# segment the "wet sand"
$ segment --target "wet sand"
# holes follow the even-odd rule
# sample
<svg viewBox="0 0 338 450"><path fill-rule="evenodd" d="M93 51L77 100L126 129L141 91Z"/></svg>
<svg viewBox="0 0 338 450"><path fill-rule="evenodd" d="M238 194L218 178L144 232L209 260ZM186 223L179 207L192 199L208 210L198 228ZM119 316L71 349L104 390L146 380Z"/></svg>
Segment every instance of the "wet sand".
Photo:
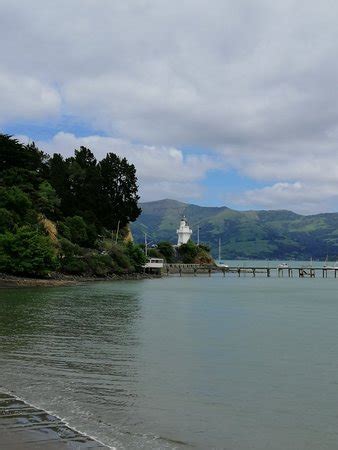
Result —
<svg viewBox="0 0 338 450"><path fill-rule="evenodd" d="M69 427L57 417L49 414L42 410L37 409L14 397L4 393L0 393L0 450L100 450L109 449L96 441L74 430Z"/></svg>

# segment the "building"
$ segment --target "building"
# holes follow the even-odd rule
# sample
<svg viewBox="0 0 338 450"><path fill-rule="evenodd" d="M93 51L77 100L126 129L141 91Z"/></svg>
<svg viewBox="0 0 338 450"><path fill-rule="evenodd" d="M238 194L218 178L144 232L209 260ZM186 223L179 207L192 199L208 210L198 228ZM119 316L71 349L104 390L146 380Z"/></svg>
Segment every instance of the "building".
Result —
<svg viewBox="0 0 338 450"><path fill-rule="evenodd" d="M192 233L192 231L189 227L187 219L183 216L180 222L180 225L178 231L177 229L178 241L177 246L179 246L188 242L191 237Z"/></svg>
<svg viewBox="0 0 338 450"><path fill-rule="evenodd" d="M150 273L157 274L161 274L161 272L164 267L164 260L159 258L150 258L147 263L143 266L145 272Z"/></svg>

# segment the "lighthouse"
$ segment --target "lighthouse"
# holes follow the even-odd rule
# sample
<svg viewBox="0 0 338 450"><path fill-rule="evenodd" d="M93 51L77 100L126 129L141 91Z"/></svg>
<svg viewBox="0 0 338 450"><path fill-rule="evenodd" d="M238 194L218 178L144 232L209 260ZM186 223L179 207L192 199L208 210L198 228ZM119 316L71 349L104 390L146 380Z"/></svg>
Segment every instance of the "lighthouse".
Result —
<svg viewBox="0 0 338 450"><path fill-rule="evenodd" d="M177 246L179 246L188 242L192 234L192 230L189 227L187 219L183 216L180 222L179 229L177 230L178 240Z"/></svg>

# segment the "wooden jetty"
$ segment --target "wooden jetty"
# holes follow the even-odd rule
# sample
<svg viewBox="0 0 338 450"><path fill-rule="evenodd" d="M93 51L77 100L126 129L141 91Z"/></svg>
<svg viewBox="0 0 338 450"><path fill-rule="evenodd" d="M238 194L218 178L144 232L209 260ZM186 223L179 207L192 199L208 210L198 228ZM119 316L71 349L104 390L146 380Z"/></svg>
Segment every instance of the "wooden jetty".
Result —
<svg viewBox="0 0 338 450"><path fill-rule="evenodd" d="M205 264L165 264L163 270L163 274L168 276L173 275L179 276L188 275L192 276L203 275L212 276L212 274L222 274L224 277L228 274L236 275L239 277L249 275L253 277L259 276L274 277L286 277L291 278L295 277L304 278L314 278L318 277L327 278L337 278L338 267L331 267L327 268L318 266L298 267L291 267L287 266L283 267L261 266L239 266L219 267L215 265Z"/></svg>

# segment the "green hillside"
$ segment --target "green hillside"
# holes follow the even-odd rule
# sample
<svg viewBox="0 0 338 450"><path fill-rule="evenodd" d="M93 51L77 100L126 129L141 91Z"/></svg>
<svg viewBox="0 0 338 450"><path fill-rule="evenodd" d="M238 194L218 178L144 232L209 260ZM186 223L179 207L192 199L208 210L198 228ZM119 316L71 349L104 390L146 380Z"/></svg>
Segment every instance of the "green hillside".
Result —
<svg viewBox="0 0 338 450"><path fill-rule="evenodd" d="M176 231L182 214L186 216L193 230L193 240L197 241L197 227L200 226L200 241L210 245L214 256L218 255L218 239L222 240L222 257L226 259L239 258L264 259L325 259L328 253L330 260L338 259L338 213L332 213L304 216L288 211L237 211L224 207L203 207L167 199L159 201L149 202L141 204L142 213L136 222L131 225L134 238L137 242L143 241L145 231L148 235L148 239L154 242L165 240L176 243Z"/></svg>
<svg viewBox="0 0 338 450"><path fill-rule="evenodd" d="M143 271L142 266L146 260L142 248L130 242L128 224L140 215L138 204L136 169L124 159L110 152L101 161L97 161L91 151L84 147L74 151L74 156L64 159L60 154L48 155L39 150L34 143L25 145L12 137L0 133L0 273L36 277L57 277L61 274L95 276L127 275L137 272Z"/></svg>

